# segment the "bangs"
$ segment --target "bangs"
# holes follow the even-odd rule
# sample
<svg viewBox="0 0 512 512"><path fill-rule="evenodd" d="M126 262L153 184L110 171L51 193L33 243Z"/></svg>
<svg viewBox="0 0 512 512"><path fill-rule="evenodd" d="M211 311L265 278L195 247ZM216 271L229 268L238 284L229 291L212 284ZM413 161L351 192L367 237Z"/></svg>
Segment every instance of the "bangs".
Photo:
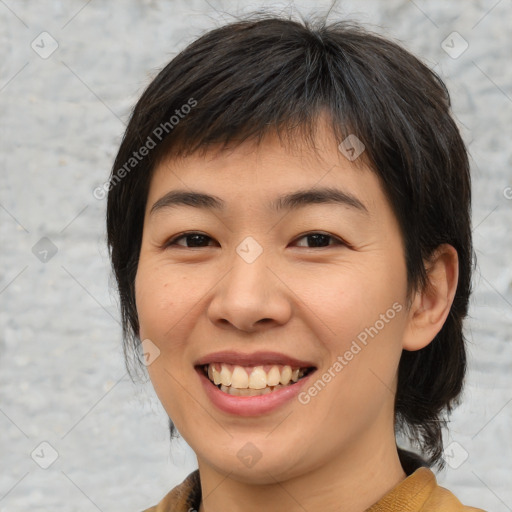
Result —
<svg viewBox="0 0 512 512"><path fill-rule="evenodd" d="M315 134L318 122L322 118L328 120L333 136L339 143L351 134L356 136L368 147L370 143L382 142L383 136L379 131L383 119L390 116L389 108L380 103L374 76L371 71L371 63L361 67L363 57L357 55L358 45L352 39L368 39L360 27L356 30L347 23L338 23L339 29L346 31L346 37L333 44L331 31L330 41L323 42L324 28L320 27L313 33L306 27L296 22L268 19L264 27L257 23L243 22L214 30L195 42L163 69L141 101L146 107L139 115L138 123L145 135L159 126L170 124L154 155L156 163L166 156L185 156L217 147L221 151L249 140L259 144L266 135L275 134L289 147L296 148L305 143L308 147L315 148ZM168 122L192 100L197 105L175 123ZM375 36L375 46L382 45ZM370 157L371 151L364 156Z"/></svg>

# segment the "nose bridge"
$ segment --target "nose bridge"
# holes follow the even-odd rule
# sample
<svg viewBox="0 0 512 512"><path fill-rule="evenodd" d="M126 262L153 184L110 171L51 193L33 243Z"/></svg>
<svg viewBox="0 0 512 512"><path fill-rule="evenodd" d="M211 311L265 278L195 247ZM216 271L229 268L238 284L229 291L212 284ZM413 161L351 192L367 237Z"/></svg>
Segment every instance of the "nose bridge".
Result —
<svg viewBox="0 0 512 512"><path fill-rule="evenodd" d="M236 247L236 249L230 260L231 270L227 277L226 288L224 291L226 300L228 300L231 307L255 311L261 307L266 301L271 283L268 283L269 277L269 272L267 268L269 257L268 253L251 237L247 238Z"/></svg>
<svg viewBox="0 0 512 512"><path fill-rule="evenodd" d="M258 322L262 324L272 321L280 324L286 322L290 312L290 306L279 281L268 267L271 265L270 253L264 250L262 246L252 237L247 237L236 248L229 260L230 270L219 283L209 308L209 316L212 321L218 323L229 323L241 330L253 330Z"/></svg>

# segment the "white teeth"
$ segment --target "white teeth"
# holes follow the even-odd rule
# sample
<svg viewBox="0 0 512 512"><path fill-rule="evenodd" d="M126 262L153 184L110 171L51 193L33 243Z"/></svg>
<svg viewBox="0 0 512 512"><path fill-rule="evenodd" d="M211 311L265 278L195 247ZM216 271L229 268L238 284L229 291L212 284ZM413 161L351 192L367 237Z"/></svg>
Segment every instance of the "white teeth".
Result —
<svg viewBox="0 0 512 512"><path fill-rule="evenodd" d="M287 366L284 366L281 372L281 377L280 382L282 385L286 385L290 382L292 374L292 370L290 366L286 365Z"/></svg>
<svg viewBox="0 0 512 512"><path fill-rule="evenodd" d="M220 374L213 365L209 365L211 369L212 367L213 379L215 385L219 385L221 382L220 378Z"/></svg>
<svg viewBox="0 0 512 512"><path fill-rule="evenodd" d="M280 366L275 365L269 368L268 374L263 366L258 366L247 368L237 365L232 366L222 363L213 363L205 366L209 378L217 386L220 384L226 388L241 390L251 389L254 390L263 390L277 386L285 386L298 381L306 372L306 368L298 368L292 369L290 365Z"/></svg>
<svg viewBox="0 0 512 512"><path fill-rule="evenodd" d="M249 378L248 387L254 389L264 389L267 385L267 375L262 366L258 366L253 369Z"/></svg>
<svg viewBox="0 0 512 512"><path fill-rule="evenodd" d="M220 375L220 383L226 386L230 386L232 383L232 377L231 373L228 368L223 365L222 364Z"/></svg>
<svg viewBox="0 0 512 512"><path fill-rule="evenodd" d="M273 366L270 370L267 375L267 385L270 386L274 386L278 384L279 384L281 376L280 370L277 366Z"/></svg>
<svg viewBox="0 0 512 512"><path fill-rule="evenodd" d="M231 378L231 386L235 388L244 389L249 387L249 378L247 372L243 368L239 366L235 366ZM223 366L224 369L224 365Z"/></svg>
<svg viewBox="0 0 512 512"><path fill-rule="evenodd" d="M229 386L220 385L221 392L222 391L233 396L258 396L270 393L274 390L284 387L284 386L279 385L272 387L265 387L264 389L258 390L249 388L245 389L239 389Z"/></svg>

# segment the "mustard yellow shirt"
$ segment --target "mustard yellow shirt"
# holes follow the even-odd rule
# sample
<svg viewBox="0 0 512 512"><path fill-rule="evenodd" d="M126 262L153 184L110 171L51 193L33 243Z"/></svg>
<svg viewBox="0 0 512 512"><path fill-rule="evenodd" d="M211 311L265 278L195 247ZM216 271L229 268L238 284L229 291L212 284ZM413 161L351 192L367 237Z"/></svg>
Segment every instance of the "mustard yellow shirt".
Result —
<svg viewBox="0 0 512 512"><path fill-rule="evenodd" d="M483 510L462 505L458 499L448 490L438 485L434 473L426 467L419 467L399 484L365 512L484 512ZM169 492L159 504L146 510L145 512L189 512L198 511L201 498L199 471L195 471L188 475L184 481Z"/></svg>

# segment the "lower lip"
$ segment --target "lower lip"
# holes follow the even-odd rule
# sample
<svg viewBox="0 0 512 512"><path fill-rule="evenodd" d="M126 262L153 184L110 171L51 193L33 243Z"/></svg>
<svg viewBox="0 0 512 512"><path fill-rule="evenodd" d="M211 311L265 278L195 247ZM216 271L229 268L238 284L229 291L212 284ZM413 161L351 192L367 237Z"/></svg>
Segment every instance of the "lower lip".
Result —
<svg viewBox="0 0 512 512"><path fill-rule="evenodd" d="M213 403L217 407L224 412L240 416L254 416L264 414L270 412L291 401L298 395L301 389L314 372L312 372L295 383L263 395L255 396L236 396L230 395L222 391L209 380L200 368L196 368L205 391L207 395Z"/></svg>

